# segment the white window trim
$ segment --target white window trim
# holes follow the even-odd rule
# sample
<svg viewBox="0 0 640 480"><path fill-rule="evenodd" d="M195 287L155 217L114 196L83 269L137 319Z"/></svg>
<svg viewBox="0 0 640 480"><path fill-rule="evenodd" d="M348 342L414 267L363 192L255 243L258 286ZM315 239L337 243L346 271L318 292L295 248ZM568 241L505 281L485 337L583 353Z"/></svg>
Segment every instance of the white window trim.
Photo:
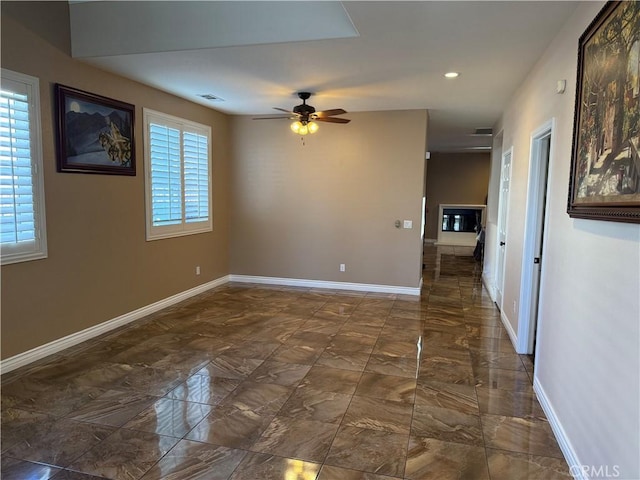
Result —
<svg viewBox="0 0 640 480"><path fill-rule="evenodd" d="M144 142L146 225L146 240L150 241L209 232L213 230L213 208L212 195L213 187L212 180L213 176L212 145L211 127L143 107ZM177 225L154 226L152 210L151 159L150 154L150 125L151 121L183 130L195 131L206 135L208 139L208 220L204 222L183 222ZM181 160L182 158L182 144L181 146ZM184 202L184 188L183 190L183 204ZM184 184L184 173L182 179Z"/></svg>
<svg viewBox="0 0 640 480"><path fill-rule="evenodd" d="M47 246L43 162L41 135L41 121L39 87L39 79L34 77L2 68L0 77L15 82L25 84L27 88L29 101L30 147L34 204L34 218L36 239L31 242L25 242L19 245L5 245L1 247L1 258L0 263L4 265L41 259L47 258L48 254Z"/></svg>

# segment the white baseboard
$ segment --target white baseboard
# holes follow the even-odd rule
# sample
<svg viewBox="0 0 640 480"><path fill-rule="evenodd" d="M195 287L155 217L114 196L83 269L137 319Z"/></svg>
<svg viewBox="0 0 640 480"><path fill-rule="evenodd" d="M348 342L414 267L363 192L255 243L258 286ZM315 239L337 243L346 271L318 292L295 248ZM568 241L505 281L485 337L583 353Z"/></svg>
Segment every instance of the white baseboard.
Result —
<svg viewBox="0 0 640 480"><path fill-rule="evenodd" d="M283 278L238 275L228 275L164 299L81 331L74 333L6 359L0 362L0 373L4 374L21 367L103 334L211 289L231 281L235 282L318 288L412 295L420 296L420 288L340 282L336 282Z"/></svg>
<svg viewBox="0 0 640 480"><path fill-rule="evenodd" d="M420 287L408 287L368 284L314 280L285 278L256 276L242 275L237 275L233 274L229 276L229 281L234 282L263 284L327 289L362 291L369 292L411 295L420 296Z"/></svg>
<svg viewBox="0 0 640 480"><path fill-rule="evenodd" d="M482 282L486 290L487 290L492 301L495 303L496 299L496 295L495 288L492 281L491 281L486 277L484 273L483 273L481 277Z"/></svg>
<svg viewBox="0 0 640 480"><path fill-rule="evenodd" d="M515 351L517 351L518 340L515 332L507 317L506 316L502 310L500 313L500 317L502 322L504 326L507 331L513 346Z"/></svg>
<svg viewBox="0 0 640 480"><path fill-rule="evenodd" d="M0 362L0 372L3 374L58 352L127 324L211 289L229 282L229 275L217 279L195 287L159 301L78 332L69 335L6 359Z"/></svg>
<svg viewBox="0 0 640 480"><path fill-rule="evenodd" d="M575 480L590 480L585 475L584 470L578 467L583 464L579 459L556 414L548 398L544 389L540 383L537 377L534 377L533 387L542 408L546 416L548 421L566 461L570 468L570 472Z"/></svg>

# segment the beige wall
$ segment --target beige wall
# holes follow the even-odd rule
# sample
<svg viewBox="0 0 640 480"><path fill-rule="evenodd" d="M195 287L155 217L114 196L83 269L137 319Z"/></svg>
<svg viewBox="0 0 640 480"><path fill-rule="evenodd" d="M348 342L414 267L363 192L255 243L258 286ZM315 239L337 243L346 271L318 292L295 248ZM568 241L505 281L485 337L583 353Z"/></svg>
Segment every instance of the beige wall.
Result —
<svg viewBox="0 0 640 480"><path fill-rule="evenodd" d="M345 125L321 124L318 133L307 137L305 146L290 130L287 121L254 121L246 117L234 117L232 128L234 159L232 171L232 221L231 272L237 274L411 287L418 287L421 273L421 244L420 231L427 115L425 110L349 113L352 123ZM413 229L396 229L393 223L397 220L413 220ZM340 263L346 264L346 273L339 272Z"/></svg>
<svg viewBox="0 0 640 480"><path fill-rule="evenodd" d="M514 302L519 305L522 292L531 287L521 281L524 233L532 133L552 119L556 122L551 144L544 244L542 259L534 387L546 405L553 425L563 437L560 442L571 465L586 465L625 479L640 478L639 450L640 446L640 225L570 218L566 212L569 180L575 100L578 39L603 6L603 2L582 2L510 101L494 131L503 132L502 145L503 151L513 147L512 174L508 209L504 301L503 316L520 336L518 310L510 308ZM567 92L560 96L555 90L556 81L567 79ZM495 155L492 167L497 174L500 168L500 155ZM490 195L497 197L500 185L496 177ZM487 263L495 263L495 255L485 255Z"/></svg>
<svg viewBox="0 0 640 480"><path fill-rule="evenodd" d="M428 212L426 222L425 239L437 239L439 207L440 204L476 204L483 205L487 196L490 170L490 153L432 153L431 157L427 162L427 184L426 191Z"/></svg>
<svg viewBox="0 0 640 480"><path fill-rule="evenodd" d="M2 67L37 77L40 83L48 252L48 259L2 266L2 358L6 358L98 324L201 284L228 274L228 236L229 136L227 116L148 87L98 70L73 59L68 55L68 2L31 2L17 7L2 1ZM213 138L213 189L214 231L210 233L150 242L145 241L144 179L142 133L142 110L143 106L212 126ZM60 173L56 172L53 85L59 83L134 104L137 172L136 177ZM11 16L28 19L31 31ZM195 276L195 265L201 265L201 276Z"/></svg>

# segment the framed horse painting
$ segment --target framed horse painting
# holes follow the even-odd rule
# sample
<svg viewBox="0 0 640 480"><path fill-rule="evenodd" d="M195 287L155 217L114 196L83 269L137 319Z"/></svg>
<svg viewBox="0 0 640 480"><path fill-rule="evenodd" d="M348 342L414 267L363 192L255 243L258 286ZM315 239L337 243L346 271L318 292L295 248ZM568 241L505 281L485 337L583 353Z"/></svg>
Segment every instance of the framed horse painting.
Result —
<svg viewBox="0 0 640 480"><path fill-rule="evenodd" d="M58 84L55 85L58 123L57 142L57 166L59 172L114 174L119 175L136 175L134 132L134 123L135 109L133 105Z"/></svg>

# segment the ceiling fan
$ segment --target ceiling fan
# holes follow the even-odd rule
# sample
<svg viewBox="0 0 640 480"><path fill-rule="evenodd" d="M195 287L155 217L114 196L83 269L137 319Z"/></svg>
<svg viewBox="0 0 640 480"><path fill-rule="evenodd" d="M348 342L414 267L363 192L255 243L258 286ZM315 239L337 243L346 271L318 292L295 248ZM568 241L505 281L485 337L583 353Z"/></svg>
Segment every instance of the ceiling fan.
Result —
<svg viewBox="0 0 640 480"><path fill-rule="evenodd" d="M294 132L301 135L305 135L309 133L314 133L318 130L318 126L316 122L322 122L346 124L350 122L350 119L339 118L335 118L335 116L347 113L344 109L334 109L317 112L313 106L306 104L306 100L312 95L310 92L298 92L298 97L304 102L294 107L292 111L276 107L274 109L285 113L288 115L274 115L254 118L254 120L286 119L295 120L291 127Z"/></svg>

